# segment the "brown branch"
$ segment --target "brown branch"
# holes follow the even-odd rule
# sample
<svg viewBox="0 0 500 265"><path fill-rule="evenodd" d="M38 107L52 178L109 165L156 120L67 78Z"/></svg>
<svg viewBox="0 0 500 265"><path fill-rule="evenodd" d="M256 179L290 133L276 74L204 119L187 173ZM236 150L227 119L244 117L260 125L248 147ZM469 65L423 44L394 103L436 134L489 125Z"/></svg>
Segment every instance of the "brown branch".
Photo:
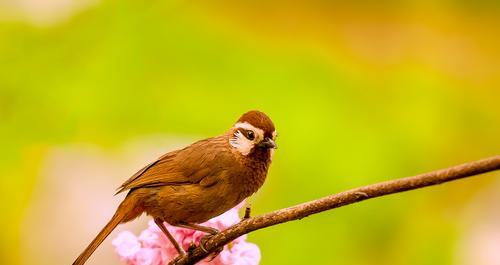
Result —
<svg viewBox="0 0 500 265"><path fill-rule="evenodd" d="M368 199L425 187L476 175L500 169L500 155L451 167L446 169L439 170L414 176L369 185L353 189L301 204L272 212L251 218L246 219L213 236L206 242L205 247L208 253L204 252L199 246L188 252L188 256L172 261L170 265L180 265L193 264L207 257L211 253L222 247L238 237L256 230L286 222L301 219L310 215L351 204Z"/></svg>

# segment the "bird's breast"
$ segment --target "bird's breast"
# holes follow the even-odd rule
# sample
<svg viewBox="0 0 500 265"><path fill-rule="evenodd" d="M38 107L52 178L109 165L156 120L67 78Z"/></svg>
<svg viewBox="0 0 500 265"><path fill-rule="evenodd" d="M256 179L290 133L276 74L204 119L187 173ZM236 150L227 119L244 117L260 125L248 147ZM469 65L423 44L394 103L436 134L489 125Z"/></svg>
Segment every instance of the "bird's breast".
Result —
<svg viewBox="0 0 500 265"><path fill-rule="evenodd" d="M225 166L218 167L218 170L213 169L204 171L205 177L198 183L158 187L155 192L155 196L148 196L147 209L148 214L155 216L159 216L166 221L172 224L183 222L201 223L206 221L225 212L234 207L246 198L256 192L263 184L267 175L268 163L235 163L231 165L223 163Z"/></svg>

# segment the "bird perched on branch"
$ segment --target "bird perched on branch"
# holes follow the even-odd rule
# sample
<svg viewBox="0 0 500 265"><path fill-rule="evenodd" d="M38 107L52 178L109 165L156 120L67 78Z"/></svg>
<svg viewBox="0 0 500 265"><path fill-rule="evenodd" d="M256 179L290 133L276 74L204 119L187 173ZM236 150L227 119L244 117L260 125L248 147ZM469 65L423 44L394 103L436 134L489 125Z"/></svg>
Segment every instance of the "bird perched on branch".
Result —
<svg viewBox="0 0 500 265"><path fill-rule="evenodd" d="M159 227L175 247L181 257L186 255L185 251L164 226L164 222L176 226L202 231L212 235L218 233L216 229L198 224L204 222L227 211L257 191L264 183L276 144L276 131L273 123L267 115L259 111L249 111L241 116L234 126L222 135L199 141L183 149L169 152L143 168L122 184L117 193L128 191L127 195L112 218L85 250L80 255L72 265L82 265L118 224L128 222L138 217L143 213L151 216Z"/></svg>

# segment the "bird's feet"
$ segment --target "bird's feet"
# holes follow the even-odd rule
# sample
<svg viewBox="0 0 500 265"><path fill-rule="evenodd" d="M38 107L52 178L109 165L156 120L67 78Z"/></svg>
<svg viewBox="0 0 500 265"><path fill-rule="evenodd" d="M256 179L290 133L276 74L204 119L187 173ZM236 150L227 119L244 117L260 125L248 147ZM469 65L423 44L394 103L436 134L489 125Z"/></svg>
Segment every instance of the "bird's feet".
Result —
<svg viewBox="0 0 500 265"><path fill-rule="evenodd" d="M206 249L205 245L208 240L215 235L219 233L219 231L215 229L211 228L214 230L208 234L204 236L200 239L200 247L204 252L209 253Z"/></svg>
<svg viewBox="0 0 500 265"><path fill-rule="evenodd" d="M200 248L206 253L211 253L209 257L210 257L209 262L216 258L223 250L223 247L220 247L211 252L208 251L205 246L206 242L212 237L218 233L218 232L216 233L208 234L204 236L200 239Z"/></svg>
<svg viewBox="0 0 500 265"><path fill-rule="evenodd" d="M200 240L200 248L206 253L211 253L207 250L206 246L206 242L213 236L219 233L219 230L218 230L214 228L197 224L196 224L184 222L177 224L176 226L195 230L200 231L207 233L207 235L203 236ZM212 253L215 253L214 259L222 250L222 248L220 249L221 250L217 249Z"/></svg>

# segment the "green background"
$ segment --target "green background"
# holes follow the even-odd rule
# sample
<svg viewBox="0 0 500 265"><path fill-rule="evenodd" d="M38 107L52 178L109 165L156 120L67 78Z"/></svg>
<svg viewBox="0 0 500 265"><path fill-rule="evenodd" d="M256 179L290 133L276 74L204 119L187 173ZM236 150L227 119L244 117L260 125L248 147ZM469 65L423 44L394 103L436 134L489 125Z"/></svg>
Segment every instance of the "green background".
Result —
<svg viewBox="0 0 500 265"><path fill-rule="evenodd" d="M223 133L245 110L256 109L264 111L273 119L279 132L278 148L266 184L252 201L254 215L306 201L361 185L420 173L497 154L500 149L500 63L500 6L493 2L442 1L404 2L399 4L362 2L348 5L323 2L289 3L285 2L163 1L102 1L78 8L72 14L37 17L16 4L0 4L0 163L1 173L0 264L44 264L44 260L25 244L32 237L23 235L28 210L41 198L33 195L43 181L45 160L55 148L80 144L97 148L118 158L124 144L154 135L167 140L173 135L193 140ZM369 201L255 232L248 239L258 244L262 252L262 264L460 264L460 250L474 226L486 217L464 219L478 197L497 183L500 175L493 173L481 177ZM89 241L93 233L65 242L71 235L55 234L46 240L55 250L44 254L59 264L68 264ZM63 223L77 226L94 216L67 216ZM73 185L53 188L56 193L60 191L86 193L86 188ZM132 174L132 170L109 177L116 187ZM42 214L48 216L58 213L58 208L50 208ZM100 220L90 227L96 233L104 223ZM138 159L136 170L149 161ZM105 253L117 264L118 260L113 253ZM104 198L113 199L111 188Z"/></svg>

